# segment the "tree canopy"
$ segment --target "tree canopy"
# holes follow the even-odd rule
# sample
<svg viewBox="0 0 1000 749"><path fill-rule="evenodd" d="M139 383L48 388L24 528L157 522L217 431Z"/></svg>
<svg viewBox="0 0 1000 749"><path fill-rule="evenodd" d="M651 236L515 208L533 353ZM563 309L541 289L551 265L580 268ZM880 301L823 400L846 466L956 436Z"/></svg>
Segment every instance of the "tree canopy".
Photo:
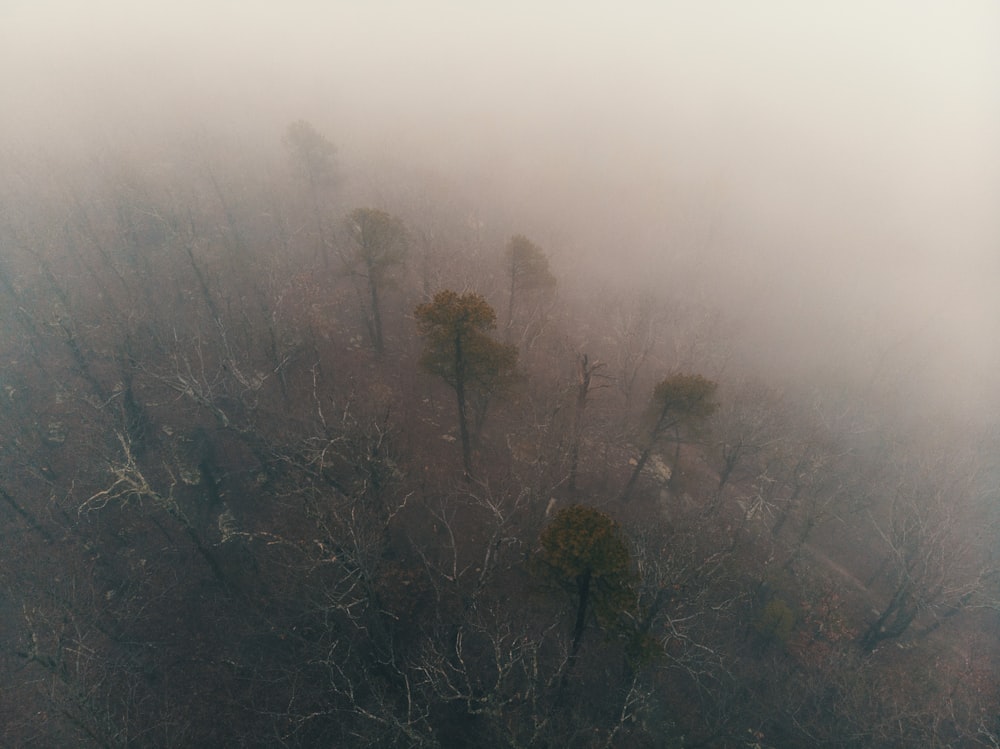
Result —
<svg viewBox="0 0 1000 749"><path fill-rule="evenodd" d="M655 386L649 408L650 426L649 437L651 441L659 440L670 432L678 432L682 430L696 431L717 411L718 405L714 398L718 384L698 374L687 374L679 373L667 377Z"/></svg>
<svg viewBox="0 0 1000 749"><path fill-rule="evenodd" d="M368 275L375 275L381 282L388 270L404 261L407 253L407 232L401 219L382 210L371 208L358 208L349 213L348 226L355 248L354 259L362 263Z"/></svg>

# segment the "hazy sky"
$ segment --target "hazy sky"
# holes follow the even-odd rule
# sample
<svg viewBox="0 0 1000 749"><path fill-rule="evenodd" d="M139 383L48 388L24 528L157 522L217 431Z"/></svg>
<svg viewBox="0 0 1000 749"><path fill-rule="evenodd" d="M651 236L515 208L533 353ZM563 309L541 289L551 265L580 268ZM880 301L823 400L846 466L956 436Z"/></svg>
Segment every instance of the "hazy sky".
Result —
<svg viewBox="0 0 1000 749"><path fill-rule="evenodd" d="M588 2L408 2L0 0L0 84L4 99L0 146L19 152L77 141L169 136L195 126L251 143L272 139L292 118L307 117L339 143L343 154L395 157L438 167L459 179L489 179L515 210L551 222L555 254L605 255L650 267L643 279L669 275L678 254L705 256L706 287L716 286L779 331L778 346L794 346L841 320L913 340L931 362L929 380L976 392L1000 392L1000 6L996 0ZM781 330L808 308L811 324Z"/></svg>

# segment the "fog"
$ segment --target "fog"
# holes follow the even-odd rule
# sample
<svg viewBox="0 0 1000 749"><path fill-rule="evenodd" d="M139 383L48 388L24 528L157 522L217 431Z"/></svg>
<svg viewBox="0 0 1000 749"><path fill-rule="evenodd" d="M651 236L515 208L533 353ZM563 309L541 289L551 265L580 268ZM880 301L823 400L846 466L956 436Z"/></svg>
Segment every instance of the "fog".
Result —
<svg viewBox="0 0 1000 749"><path fill-rule="evenodd" d="M0 137L4 159L63 158L120 146L154 158L159 145L198 131L221 136L234 148L277 150L286 123L304 117L336 141L345 162L402 164L438 173L512 223L501 232L529 232L547 247L562 278L602 278L612 286L685 291L722 308L763 363L804 375L833 370L864 379L884 374L906 378L900 390L964 414L995 417L1000 366L1000 44L1000 6L993 2L682 3L238 2L6 2L0 8L0 80L5 102Z"/></svg>
<svg viewBox="0 0 1000 749"><path fill-rule="evenodd" d="M1000 128L1000 4L995 0L699 0L545 0L0 0L0 737L0 746L404 746L417 748L539 746L1000 747Z"/></svg>

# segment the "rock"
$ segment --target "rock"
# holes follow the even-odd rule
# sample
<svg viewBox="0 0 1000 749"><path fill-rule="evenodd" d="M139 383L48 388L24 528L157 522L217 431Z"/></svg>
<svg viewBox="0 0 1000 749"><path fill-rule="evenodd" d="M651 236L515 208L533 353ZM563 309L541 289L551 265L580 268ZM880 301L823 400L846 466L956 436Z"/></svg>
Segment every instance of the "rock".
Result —
<svg viewBox="0 0 1000 749"><path fill-rule="evenodd" d="M664 483L669 482L672 475L672 470L659 455L651 455L647 463L646 468L653 476Z"/></svg>
<svg viewBox="0 0 1000 749"><path fill-rule="evenodd" d="M67 429L64 423L60 421L49 421L46 431L43 437L43 441L47 444L53 446L63 445L67 437Z"/></svg>

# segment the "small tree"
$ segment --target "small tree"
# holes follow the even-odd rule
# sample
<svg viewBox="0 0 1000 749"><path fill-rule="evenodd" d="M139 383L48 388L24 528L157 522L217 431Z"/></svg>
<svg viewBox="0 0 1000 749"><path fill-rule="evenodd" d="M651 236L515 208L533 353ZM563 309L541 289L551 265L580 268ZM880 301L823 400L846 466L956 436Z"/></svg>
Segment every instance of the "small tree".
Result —
<svg viewBox="0 0 1000 749"><path fill-rule="evenodd" d="M405 261L407 249L407 233L401 220L383 211L370 208L358 208L349 215L347 224L353 243L352 251L346 259L350 267L359 268L356 272L366 280L368 295L367 325L372 344L377 353L381 354L384 348L380 295L392 269Z"/></svg>
<svg viewBox="0 0 1000 749"><path fill-rule="evenodd" d="M472 396L478 404L477 425L482 423L489 397L516 379L517 349L490 337L487 333L496 327L496 313L483 297L474 293L458 294L454 291L444 290L436 294L431 302L419 305L415 311L419 332L426 342L420 364L428 371L441 377L455 390L465 474L471 475L471 442L468 421L468 408Z"/></svg>
<svg viewBox="0 0 1000 749"><path fill-rule="evenodd" d="M675 374L666 378L655 387L647 415L648 426L641 454L621 496L623 502L628 499L654 448L666 438L672 438L676 446L672 471L676 473L679 460L680 446L685 432L690 433L696 432L713 414L718 409L714 397L718 384L699 375Z"/></svg>
<svg viewBox="0 0 1000 749"><path fill-rule="evenodd" d="M288 125L283 138L283 143L288 150L295 168L308 180L309 184L317 188L332 181L335 170L334 161L337 150L336 146L316 129L312 124L304 120L298 120Z"/></svg>
<svg viewBox="0 0 1000 749"><path fill-rule="evenodd" d="M569 591L576 599L576 612L570 656L571 662L576 657L590 612L604 630L615 630L619 625L622 614L634 608L636 599L634 588L637 577L632 569L631 555L617 523L607 514L590 507L574 505L559 510L540 536L540 552L536 560L542 574Z"/></svg>
<svg viewBox="0 0 1000 749"><path fill-rule="evenodd" d="M305 120L298 120L288 126L282 139L294 169L306 182L316 222L320 249L325 263L327 247L319 196L321 189L334 181L336 146Z"/></svg>
<svg viewBox="0 0 1000 749"><path fill-rule="evenodd" d="M507 316L505 331L509 332L512 325L517 298L523 293L533 290L552 289L556 284L556 280L550 270L548 260L541 248L522 235L515 235L507 244L505 261L505 270L509 285L509 292Z"/></svg>
<svg viewBox="0 0 1000 749"><path fill-rule="evenodd" d="M873 529L882 540L887 557L869 583L870 588L882 577L879 589L889 600L878 609L879 613L861 635L859 642L863 650L872 651L883 641L903 636L917 620L927 623L922 632L929 633L970 606L996 608L996 581L1000 576L1000 566L995 555L998 523L992 489L993 479L984 477L977 453L958 444L945 446L915 443L894 445L902 452L886 454L886 482L879 488L889 496L886 508L873 507L868 513Z"/></svg>

